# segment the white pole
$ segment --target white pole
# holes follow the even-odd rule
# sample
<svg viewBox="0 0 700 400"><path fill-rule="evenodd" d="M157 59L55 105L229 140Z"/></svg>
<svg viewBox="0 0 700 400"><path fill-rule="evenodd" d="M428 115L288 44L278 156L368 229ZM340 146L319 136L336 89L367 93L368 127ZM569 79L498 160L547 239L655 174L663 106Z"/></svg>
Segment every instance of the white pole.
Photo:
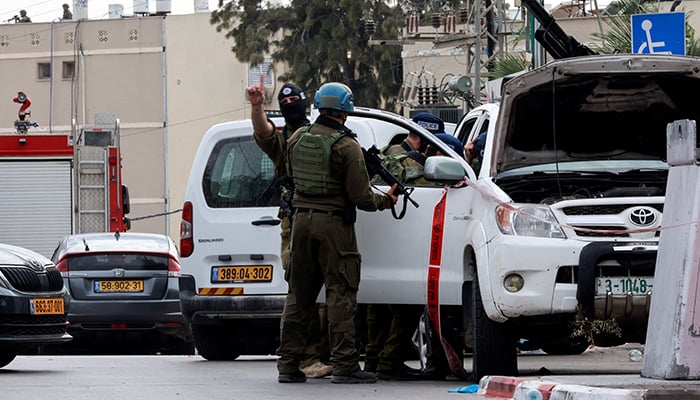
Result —
<svg viewBox="0 0 700 400"><path fill-rule="evenodd" d="M667 125L667 154L669 170L662 225L657 258L642 377L663 379L700 379L700 228L698 224L700 217L700 167L697 163L696 134L695 121L679 120Z"/></svg>

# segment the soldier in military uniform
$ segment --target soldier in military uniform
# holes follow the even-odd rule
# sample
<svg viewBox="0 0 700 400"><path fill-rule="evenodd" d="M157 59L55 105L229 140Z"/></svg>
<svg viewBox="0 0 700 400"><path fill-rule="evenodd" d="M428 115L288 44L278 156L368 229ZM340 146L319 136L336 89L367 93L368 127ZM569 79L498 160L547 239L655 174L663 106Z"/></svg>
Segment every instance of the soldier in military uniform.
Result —
<svg viewBox="0 0 700 400"><path fill-rule="evenodd" d="M274 124L266 115L262 106L264 99L264 78L261 74L260 83L247 89L248 97L252 107L251 115L254 131L254 138L257 144L271 159L275 168L275 178L280 187L282 196L281 201L286 205L280 208L278 215L281 221L281 256L282 266L286 269L289 263L289 252L291 233L291 215L292 211L291 198L293 190L291 179L287 174L285 159L286 155L287 141L296 130L311 123L306 117L307 99L305 93L297 86L291 83L285 83L279 91L278 100L280 110L285 120L285 125L281 130L277 130ZM310 325L305 358L301 366L308 377L319 378L330 375L333 367L327 364L330 355L330 351L328 342L326 309L324 305L315 313Z"/></svg>
<svg viewBox="0 0 700 400"><path fill-rule="evenodd" d="M412 349L411 338L418 324L419 318L423 310L422 306L395 304L370 304L367 311L368 341L366 347L365 370L376 372L379 379L387 380L417 380L434 378L434 368L427 374L420 370L409 367L404 363L410 356ZM424 177L424 170L423 166L427 157L442 154L432 146L426 145L424 154L414 150L406 152L386 155L382 162L383 166L405 185L427 185L431 184ZM459 140L446 133L436 133L435 136L462 156L462 146Z"/></svg>
<svg viewBox="0 0 700 400"><path fill-rule="evenodd" d="M354 110L353 94L346 85L334 82L324 84L315 95L314 102L321 115L313 124L298 130L290 139L288 145L288 171L293 178L295 189L293 201L295 208L292 227L291 262L288 268L289 289L282 318L278 366L278 381L282 383L304 382L307 376L298 368L303 354L308 324L315 309L314 305L321 288L325 284L329 323L333 373L331 383L375 383L376 375L360 370L356 343L355 316L357 308L357 293L360 281L360 258L354 226L357 208L367 211L385 210L397 201L393 186L385 195L372 192L361 148L353 132L344 126L348 113Z"/></svg>

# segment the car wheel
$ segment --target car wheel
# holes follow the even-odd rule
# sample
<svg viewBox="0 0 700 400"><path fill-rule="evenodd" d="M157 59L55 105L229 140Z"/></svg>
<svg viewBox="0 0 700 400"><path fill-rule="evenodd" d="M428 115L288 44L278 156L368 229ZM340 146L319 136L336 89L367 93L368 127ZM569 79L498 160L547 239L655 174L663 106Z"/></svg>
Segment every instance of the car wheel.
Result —
<svg viewBox="0 0 700 400"><path fill-rule="evenodd" d="M16 354L12 353L0 352L0 368L1 368L9 364L16 358Z"/></svg>
<svg viewBox="0 0 700 400"><path fill-rule="evenodd" d="M218 325L205 325L193 324L192 328L195 347L200 355L208 360L215 361L227 361L234 360L240 356L242 345L236 342L236 338L233 331L226 326Z"/></svg>
<svg viewBox="0 0 700 400"><path fill-rule="evenodd" d="M469 290L472 295L472 316L474 333L471 337L473 344L473 377L477 381L486 375L517 375L517 360L516 341L507 322L503 323L492 321L485 312L480 291L478 285L474 283L473 290Z"/></svg>

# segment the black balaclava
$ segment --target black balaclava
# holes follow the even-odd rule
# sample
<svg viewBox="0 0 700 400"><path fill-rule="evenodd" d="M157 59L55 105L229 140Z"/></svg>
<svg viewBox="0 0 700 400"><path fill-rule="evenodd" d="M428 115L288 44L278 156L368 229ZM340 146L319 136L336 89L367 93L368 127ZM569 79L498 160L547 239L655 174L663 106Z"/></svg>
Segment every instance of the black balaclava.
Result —
<svg viewBox="0 0 700 400"><path fill-rule="evenodd" d="M278 101L290 96L299 96L299 100L294 102L285 104L279 103L280 110L287 124L291 125L295 130L304 125L308 124L309 122L306 115L306 111L307 99L303 91L296 85L289 83L285 83L279 92L278 97Z"/></svg>

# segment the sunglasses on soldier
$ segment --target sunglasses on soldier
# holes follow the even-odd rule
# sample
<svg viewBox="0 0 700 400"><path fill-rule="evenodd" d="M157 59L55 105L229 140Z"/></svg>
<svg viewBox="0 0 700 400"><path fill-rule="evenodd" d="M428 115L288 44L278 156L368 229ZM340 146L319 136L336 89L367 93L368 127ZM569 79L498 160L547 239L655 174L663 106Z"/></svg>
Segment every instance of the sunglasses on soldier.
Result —
<svg viewBox="0 0 700 400"><path fill-rule="evenodd" d="M279 103L282 104L290 104L299 100L300 100L300 96L296 95L291 96L285 97L279 100Z"/></svg>

